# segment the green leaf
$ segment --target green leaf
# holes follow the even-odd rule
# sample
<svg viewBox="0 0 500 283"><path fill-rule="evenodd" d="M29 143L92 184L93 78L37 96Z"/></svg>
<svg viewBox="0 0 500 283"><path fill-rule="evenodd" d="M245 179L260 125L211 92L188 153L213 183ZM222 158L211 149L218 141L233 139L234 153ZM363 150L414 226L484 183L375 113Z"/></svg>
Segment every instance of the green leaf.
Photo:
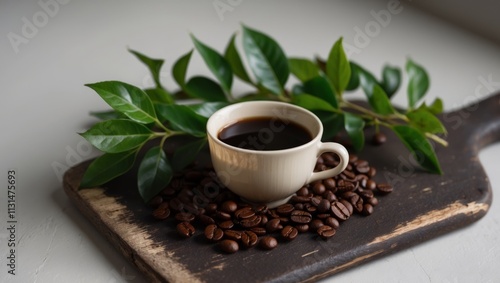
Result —
<svg viewBox="0 0 500 283"><path fill-rule="evenodd" d="M90 129L80 135L100 150L109 153L115 153L127 151L138 147L153 136L153 132L143 125L130 120L107 120L93 125Z"/></svg>
<svg viewBox="0 0 500 283"><path fill-rule="evenodd" d="M408 113L406 115L410 121L410 125L418 129L424 133L426 132L434 134L437 133L446 133L446 129L438 118L432 113L425 109L418 109Z"/></svg>
<svg viewBox="0 0 500 283"><path fill-rule="evenodd" d="M199 139L188 143L176 149L173 155L172 160L172 165L175 171L177 172L183 169L192 163L196 158L198 154L203 148L207 142L207 138L202 138L204 139Z"/></svg>
<svg viewBox="0 0 500 283"><path fill-rule="evenodd" d="M399 87L401 82L401 72L400 68L396 67L392 67L387 65L383 67L382 77L382 81L381 85L382 87L385 91L388 97L390 98L395 94Z"/></svg>
<svg viewBox="0 0 500 283"><path fill-rule="evenodd" d="M86 170L83 176L80 184L80 188L87 188L99 186L123 174L131 169L134 163L136 156L137 151L135 149L131 151L124 152L118 153L107 153L95 159L89 166Z"/></svg>
<svg viewBox="0 0 500 283"><path fill-rule="evenodd" d="M359 87L360 83L360 81L358 69L356 64L352 62L350 62L351 73L348 85L346 86L346 90L350 91L353 90L354 90Z"/></svg>
<svg viewBox="0 0 500 283"><path fill-rule="evenodd" d="M401 140L414 156L415 158L422 167L433 173L443 174L441 169L434 150L431 145L422 133L418 130L412 127L404 125L397 125L392 127L393 130Z"/></svg>
<svg viewBox="0 0 500 283"><path fill-rule="evenodd" d="M208 118L202 116L198 114L188 106L184 105L170 104L172 105L162 104L156 104L157 111L162 121L166 121L170 122L173 128L194 136L201 137L206 136L206 125Z"/></svg>
<svg viewBox="0 0 500 283"><path fill-rule="evenodd" d="M331 141L334 136L344 128L344 120L343 115L330 112L331 111L313 110L311 111L321 120L324 129L322 139L324 141Z"/></svg>
<svg viewBox="0 0 500 283"><path fill-rule="evenodd" d="M429 87L429 78L427 73L423 67L417 64L410 59L408 59L406 66L406 70L409 76L409 80L407 92L408 94L409 108L411 109L415 108L417 104L425 95Z"/></svg>
<svg viewBox="0 0 500 283"><path fill-rule="evenodd" d="M173 172L169 162L165 153L161 147L157 146L148 150L140 164L138 171L138 189L143 201L148 202L166 187L172 178Z"/></svg>
<svg viewBox="0 0 500 283"><path fill-rule="evenodd" d="M351 74L350 65L343 48L342 43L342 36L335 43L330 51L326 64L326 74L333 84L334 87L337 94L341 95L346 88L349 82Z"/></svg>
<svg viewBox="0 0 500 283"><path fill-rule="evenodd" d="M153 122L156 120L156 116L153 105L146 93L139 88L119 81L105 81L92 84L85 84L98 93L101 97L104 100L114 109L122 113L134 121L145 124Z"/></svg>
<svg viewBox="0 0 500 283"><path fill-rule="evenodd" d="M374 86L378 84L378 82L374 76L369 72L364 69L358 65L354 63L351 65L355 66L359 78L359 82L364 92L368 99L369 100L370 100L373 94Z"/></svg>
<svg viewBox="0 0 500 283"><path fill-rule="evenodd" d="M382 87L377 84L375 85L372 93L373 93L369 100L369 103L376 113L383 115L387 115L395 113L395 111L387 95Z"/></svg>
<svg viewBox="0 0 500 283"><path fill-rule="evenodd" d="M89 112L90 115L102 120L118 119L122 119L127 117L121 113L114 110L107 110L105 111L93 111Z"/></svg>
<svg viewBox="0 0 500 283"><path fill-rule="evenodd" d="M170 104L174 103L174 101L171 94L164 89L162 88L149 88L151 89L146 89L144 90L153 103L163 103Z"/></svg>
<svg viewBox="0 0 500 283"><path fill-rule="evenodd" d="M224 56L227 61L231 67L232 70L235 75L242 80L253 85L253 83L247 73L240 56L236 48L235 41L236 34L233 34L227 47L226 48Z"/></svg>
<svg viewBox="0 0 500 283"><path fill-rule="evenodd" d="M249 65L259 84L260 84L275 94L282 95L284 91L284 87L289 75L288 61L283 51L276 41L270 37L264 34L244 26L243 27L243 46Z"/></svg>
<svg viewBox="0 0 500 283"><path fill-rule="evenodd" d="M304 58L289 58L288 61L290 72L295 76L302 82L304 82L309 80L315 77L319 76L319 69L317 65L316 67L316 64L309 60Z"/></svg>
<svg viewBox="0 0 500 283"><path fill-rule="evenodd" d="M222 108L228 105L230 105L226 102L205 102L205 103L189 105L186 105L190 108L195 112L200 115L204 117L209 118L213 113Z"/></svg>
<svg viewBox="0 0 500 283"><path fill-rule="evenodd" d="M164 62L164 60L160 59L154 59L146 56L138 52L131 49L128 50L133 54L142 62L148 67L150 72L151 72L152 76L157 88L161 88L160 75L161 68Z"/></svg>
<svg viewBox="0 0 500 283"><path fill-rule="evenodd" d="M330 84L325 77L321 76L317 76L303 83L302 89L305 93L310 94L322 99L327 102L332 106L338 110L338 103L336 97Z"/></svg>
<svg viewBox="0 0 500 283"><path fill-rule="evenodd" d="M223 89L226 93L230 93L231 87L232 85L233 75L231 67L224 57L217 52L213 49L204 44L191 35L191 37L196 48L211 71L219 81Z"/></svg>
<svg viewBox="0 0 500 283"><path fill-rule="evenodd" d="M298 95L294 95L292 98L292 103L298 106L300 106L306 109L311 110L320 110L332 112L336 111L337 110L326 101L322 99L312 95L308 94L300 94Z"/></svg>
<svg viewBox="0 0 500 283"><path fill-rule="evenodd" d="M436 98L430 106L427 106L425 102L420 105L419 109L424 109L430 112L435 115L437 115L443 112L443 103L441 99L440 98Z"/></svg>
<svg viewBox="0 0 500 283"><path fill-rule="evenodd" d="M352 142L352 145L355 151L359 151L363 148L364 144L364 134L363 130L365 123L363 119L358 116L348 112L344 112L344 127L346 131Z"/></svg>
<svg viewBox="0 0 500 283"><path fill-rule="evenodd" d="M192 54L193 50L192 50L187 53L178 59L174 64L172 68L172 74L175 80L179 86L183 89L185 88L185 82L188 65Z"/></svg>
<svg viewBox="0 0 500 283"><path fill-rule="evenodd" d="M221 86L214 81L206 77L199 76L195 76L190 79L186 84L186 90L191 96L202 99L206 101L210 101L214 102L219 101L219 102L223 101L227 101L225 94Z"/></svg>

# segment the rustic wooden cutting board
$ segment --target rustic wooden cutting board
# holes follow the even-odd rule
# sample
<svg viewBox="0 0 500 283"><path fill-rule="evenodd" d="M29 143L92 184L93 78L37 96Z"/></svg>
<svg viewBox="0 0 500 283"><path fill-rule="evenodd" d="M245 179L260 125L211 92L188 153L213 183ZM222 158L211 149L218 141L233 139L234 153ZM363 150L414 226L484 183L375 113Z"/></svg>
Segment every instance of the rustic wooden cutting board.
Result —
<svg viewBox="0 0 500 283"><path fill-rule="evenodd" d="M229 255L217 253L213 245L205 245L201 234L185 241L175 234L174 226L152 220L151 209L143 204L138 195L134 178L131 174L120 177L103 188L77 189L89 160L68 170L64 177L64 190L80 210L119 251L153 281L190 282L282 282L313 281L409 247L459 228L469 225L484 216L488 210L492 199L491 186L478 158L478 151L483 147L500 139L500 93L478 103L440 116L448 131L449 147L436 146L436 151L444 171L443 175L427 174L412 165L409 153L394 135L388 132L388 142L381 147L367 146L360 156L378 169L377 181L391 183L395 188L393 193L379 199L380 203L370 217L354 217L342 224L334 237L327 241L321 240L309 233L302 234L294 241L280 245L275 250L267 251L252 249Z"/></svg>

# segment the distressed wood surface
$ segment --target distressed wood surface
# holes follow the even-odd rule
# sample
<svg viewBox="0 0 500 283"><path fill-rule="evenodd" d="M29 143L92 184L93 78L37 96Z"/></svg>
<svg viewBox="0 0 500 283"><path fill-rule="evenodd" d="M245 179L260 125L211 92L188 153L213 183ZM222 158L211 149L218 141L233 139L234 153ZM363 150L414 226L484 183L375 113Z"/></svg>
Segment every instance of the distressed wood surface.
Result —
<svg viewBox="0 0 500 283"><path fill-rule="evenodd" d="M64 190L80 210L119 251L154 282L311 282L422 242L473 223L486 214L492 199L490 183L478 159L478 151L483 147L500 139L500 93L478 103L450 113L445 113L440 117L448 131L449 147L436 146L436 151L444 171L443 175L428 174L414 167L409 153L394 135L387 133L389 142L379 147L367 146L360 157L368 161L379 170L375 180L393 184L395 189L392 194L379 198L380 203L370 217L353 216L349 221L342 224L334 237L327 241L321 240L309 233L302 234L293 242L281 244L273 251L251 249L228 255L218 253L212 245L205 244L201 232L187 241L176 236L174 225L156 221L151 218L151 209L145 206L139 198L135 185L135 178L129 174L123 176L101 188L77 190L82 176L90 161L84 162L68 170L64 177Z"/></svg>

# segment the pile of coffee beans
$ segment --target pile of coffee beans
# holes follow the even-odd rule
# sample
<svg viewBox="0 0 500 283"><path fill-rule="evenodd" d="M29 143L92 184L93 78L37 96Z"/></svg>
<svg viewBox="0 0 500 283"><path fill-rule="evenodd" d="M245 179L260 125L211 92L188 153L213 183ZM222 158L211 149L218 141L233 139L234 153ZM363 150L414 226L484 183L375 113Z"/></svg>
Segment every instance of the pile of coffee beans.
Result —
<svg viewBox="0 0 500 283"><path fill-rule="evenodd" d="M240 200L240 198L222 185L211 168L193 167L178 174L165 189L150 202L153 209L152 216L159 221L175 218L167 223L175 221L176 229L180 236L189 238L198 233L203 233L208 243L216 243L222 252L231 253L256 246L264 250L270 250L276 248L279 242L293 241L302 233L310 232L325 240L332 238L343 222L348 220L353 214L368 216L373 213L374 208L378 203L378 196L390 193L393 189L391 185L383 183L376 183L373 179L377 171L365 160L358 159L357 155L350 155L349 163L345 171L337 176L312 183L300 188L288 203L270 209L264 205L251 205ZM339 162L334 154L326 153L318 158L315 171L323 171L337 166Z"/></svg>

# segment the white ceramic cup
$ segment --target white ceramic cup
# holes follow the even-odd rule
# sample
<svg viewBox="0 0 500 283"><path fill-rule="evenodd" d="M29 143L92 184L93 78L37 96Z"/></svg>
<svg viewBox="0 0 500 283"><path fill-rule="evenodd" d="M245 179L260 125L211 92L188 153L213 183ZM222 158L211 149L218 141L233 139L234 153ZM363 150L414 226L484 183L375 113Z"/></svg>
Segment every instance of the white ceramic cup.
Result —
<svg viewBox="0 0 500 283"><path fill-rule="evenodd" d="M318 117L306 109L286 103L270 101L253 101L233 104L219 110L210 117L207 124L208 139L213 166L221 182L232 191L249 202L265 204L269 207L274 207L286 202L299 189L305 184L337 175L345 169L348 163L349 157L347 150L341 144L330 142L321 142L323 127ZM257 117L272 117L268 128L261 129L258 136L261 137L260 133L267 138L256 141L263 143L274 135L279 134L280 128L272 122L278 119L285 123L292 121L302 126L310 132L312 140L299 146L287 149L266 151L244 149L224 143L218 137L219 132L225 127L242 120ZM319 172L313 172L318 157L325 152L335 153L340 159L339 165L334 168Z"/></svg>

